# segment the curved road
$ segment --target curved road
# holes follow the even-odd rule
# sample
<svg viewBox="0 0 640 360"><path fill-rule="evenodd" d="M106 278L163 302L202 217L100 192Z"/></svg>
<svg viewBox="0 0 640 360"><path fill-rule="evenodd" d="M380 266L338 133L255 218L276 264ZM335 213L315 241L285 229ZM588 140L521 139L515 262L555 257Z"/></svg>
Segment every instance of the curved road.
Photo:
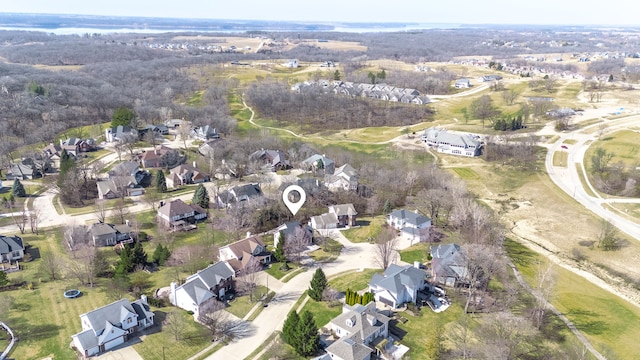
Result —
<svg viewBox="0 0 640 360"><path fill-rule="evenodd" d="M561 189L593 213L610 222L628 235L640 241L640 224L634 222L615 212L605 208L602 204L615 202L628 203L640 203L640 198L602 198L587 180L587 186L596 196L590 196L583 187L578 169L582 172L583 178L587 179L583 159L589 144L598 139L599 128L602 123L597 123L576 131L562 134L558 140L550 145L545 161L547 171L552 181ZM613 120L605 120L608 126L603 133L608 133L629 128L635 125L640 125L640 115L634 115ZM556 151L566 151L568 155L567 167L553 166L553 156ZM565 140L573 140L574 144L567 144L567 149L561 148Z"/></svg>

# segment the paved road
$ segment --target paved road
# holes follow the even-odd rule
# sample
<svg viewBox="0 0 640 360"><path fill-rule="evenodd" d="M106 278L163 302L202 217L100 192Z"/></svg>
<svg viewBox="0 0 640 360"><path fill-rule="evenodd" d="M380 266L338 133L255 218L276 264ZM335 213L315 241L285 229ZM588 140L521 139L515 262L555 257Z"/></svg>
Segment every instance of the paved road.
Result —
<svg viewBox="0 0 640 360"><path fill-rule="evenodd" d="M562 134L558 140L550 145L545 161L547 171L552 181L561 189L571 196L586 208L600 217L608 220L622 231L640 241L640 225L626 218L619 213L602 206L605 203L640 203L640 199L620 198L601 198L590 183L587 185L596 196L589 195L582 185L578 171L582 172L583 177L587 180L585 165L583 159L589 144L598 139L598 128L602 124L598 123L576 131ZM603 133L608 133L640 125L640 114L614 120L606 120L607 129ZM567 167L553 166L553 156L556 151L566 151L568 155ZM561 148L565 140L573 140L576 144L567 144L567 149Z"/></svg>

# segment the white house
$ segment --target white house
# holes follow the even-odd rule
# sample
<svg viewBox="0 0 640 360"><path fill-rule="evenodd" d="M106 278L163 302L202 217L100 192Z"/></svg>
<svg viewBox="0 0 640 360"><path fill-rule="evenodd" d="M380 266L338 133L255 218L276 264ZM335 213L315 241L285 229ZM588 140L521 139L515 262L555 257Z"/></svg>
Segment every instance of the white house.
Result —
<svg viewBox="0 0 640 360"><path fill-rule="evenodd" d="M25 247L22 238L16 235L12 236L8 236L0 235L0 262L9 261L14 261L22 259L24 257L24 253Z"/></svg>
<svg viewBox="0 0 640 360"><path fill-rule="evenodd" d="M387 223L392 227L400 231L401 236L406 239L412 241L425 241L429 233L427 231L431 225L431 219L412 211L401 209L403 210L396 210L387 215Z"/></svg>
<svg viewBox="0 0 640 360"><path fill-rule="evenodd" d="M344 165L336 169L333 174L329 174L325 175L325 184L329 190L335 191L337 190L356 191L358 187L358 173L352 166L348 164L344 164Z"/></svg>
<svg viewBox="0 0 640 360"><path fill-rule="evenodd" d="M141 299L131 302L127 299L122 299L84 314L80 315L82 327L82 331L72 336L72 343L74 348L85 358L102 353L126 342L133 334L154 324L154 313L150 309L146 301L144 294Z"/></svg>
<svg viewBox="0 0 640 360"><path fill-rule="evenodd" d="M424 288L426 275L425 271L409 265L405 266L400 266L392 263L382 274L375 274L369 284L369 291L373 293L375 300L381 302L386 305L396 308L402 304L410 302L415 304L418 299L418 292Z"/></svg>
<svg viewBox="0 0 640 360"><path fill-rule="evenodd" d="M377 311L375 303L373 301L364 306L359 304L351 306L344 304L342 313L330 321L330 325L332 332L340 338L325 349L332 360L366 360L370 359L373 352L379 353L379 345L386 343L389 336L389 327L390 318Z"/></svg>
<svg viewBox="0 0 640 360"><path fill-rule="evenodd" d="M256 262L263 264L268 264L271 260L271 254L267 250L266 244L258 237L253 236L240 240L228 245L219 248L219 257L221 261L226 261L229 263L236 273L238 273L245 269L245 267L250 266Z"/></svg>
<svg viewBox="0 0 640 360"><path fill-rule="evenodd" d="M432 127L433 128L426 129L421 137L422 141L431 147L435 148L437 152L470 157L478 156L481 154L482 144L478 136L465 133L453 133L449 132L445 129L439 129Z"/></svg>
<svg viewBox="0 0 640 360"><path fill-rule="evenodd" d="M297 59L291 59L282 65L288 68L297 68L299 67L299 63Z"/></svg>
<svg viewBox="0 0 640 360"><path fill-rule="evenodd" d="M468 282L468 268L466 259L460 247L456 244L443 244L435 246L431 246L430 250L430 254L432 258L431 265L432 279L439 284L452 287L456 286L456 284Z"/></svg>
<svg viewBox="0 0 640 360"><path fill-rule="evenodd" d="M458 89L465 88L469 88L471 87L469 79L463 78L456 80L454 84L454 87Z"/></svg>
<svg viewBox="0 0 640 360"><path fill-rule="evenodd" d="M233 289L233 279L235 276L235 270L226 262L222 261L211 265L204 269L188 277L185 283L179 286L175 282L171 282L169 299L172 304L185 310L192 312L197 320L200 309L211 301L218 301L218 299L224 299L225 294L229 291Z"/></svg>

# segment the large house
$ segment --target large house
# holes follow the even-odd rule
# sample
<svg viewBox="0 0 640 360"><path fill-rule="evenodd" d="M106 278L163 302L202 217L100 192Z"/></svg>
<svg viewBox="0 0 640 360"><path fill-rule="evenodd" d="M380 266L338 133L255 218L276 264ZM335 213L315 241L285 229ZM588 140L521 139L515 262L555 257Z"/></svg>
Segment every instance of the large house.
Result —
<svg viewBox="0 0 640 360"><path fill-rule="evenodd" d="M356 191L358 187L358 173L352 166L348 164L344 164L344 165L336 169L333 174L329 174L325 175L325 184L329 190L339 190Z"/></svg>
<svg viewBox="0 0 640 360"><path fill-rule="evenodd" d="M207 218L207 212L199 206L194 204L189 205L178 198L167 203L163 203L157 211L157 216L158 224L168 229L178 229L197 222Z"/></svg>
<svg viewBox="0 0 640 360"><path fill-rule="evenodd" d="M335 171L335 161L323 155L316 154L304 160L300 164L301 168L308 171L313 171L324 170L324 174L333 174Z"/></svg>
<svg viewBox="0 0 640 360"><path fill-rule="evenodd" d="M312 216L310 220L310 224L313 229L330 229L341 228L349 226L356 226L356 220L357 212L352 204L340 204L338 205L333 205L328 207L328 212L324 214L316 216Z"/></svg>
<svg viewBox="0 0 640 360"><path fill-rule="evenodd" d="M459 246L455 244L442 244L435 246L431 246L430 250L430 254L432 258L431 263L432 278L436 283L447 286L453 287L461 283L466 283L468 276L468 271L467 262Z"/></svg>
<svg viewBox="0 0 640 360"><path fill-rule="evenodd" d="M103 222L92 224L89 230L94 246L113 246L119 243L132 243L133 239L131 235L131 229L128 223L119 225L104 223Z"/></svg>
<svg viewBox="0 0 640 360"><path fill-rule="evenodd" d="M428 218L416 212L402 209L403 210L396 210L387 215L387 223L392 227L400 231L402 237L412 241L416 240L421 241L425 241L428 235L427 231L431 225L431 219Z"/></svg>
<svg viewBox="0 0 640 360"><path fill-rule="evenodd" d="M426 129L421 137L423 142L429 146L435 148L438 152L443 153L472 157L481 155L482 144L478 136L465 133L453 133L449 132L445 129L439 129L432 127L433 128Z"/></svg>
<svg viewBox="0 0 640 360"><path fill-rule="evenodd" d="M217 129L207 125L203 126L197 127L190 132L191 137L199 140L206 141L214 139L219 139L220 137L219 132L218 134Z"/></svg>
<svg viewBox="0 0 640 360"><path fill-rule="evenodd" d="M465 88L469 88L471 87L469 79L463 78L456 80L454 84L454 87L458 89Z"/></svg>
<svg viewBox="0 0 640 360"><path fill-rule="evenodd" d="M239 203L264 196L259 184L244 184L246 185L235 186L229 190L225 190L219 193L216 200L219 207L229 207L235 203Z"/></svg>
<svg viewBox="0 0 640 360"><path fill-rule="evenodd" d="M140 185L144 179L149 173L140 169L138 163L133 161L125 161L118 164L108 173L109 178L106 180L97 181L98 195L98 199L111 199L123 196L138 196L144 194L144 188Z"/></svg>
<svg viewBox="0 0 640 360"><path fill-rule="evenodd" d="M235 274L234 270L225 260L211 265L204 269L190 276L186 279L185 283L179 286L174 282L171 283L171 292L169 296L170 302L174 305L188 311L192 311L196 320L202 307L212 301L217 301L224 298L225 294L233 290L234 286L233 281Z"/></svg>
<svg viewBox="0 0 640 360"><path fill-rule="evenodd" d="M390 318L383 314L377 311L375 303L373 301L366 305L356 304L352 306L344 304L342 313L330 321L330 325L332 332L340 338L325 349L331 360L370 360L372 353L380 354L384 349L385 344L389 343L389 326Z"/></svg>
<svg viewBox="0 0 640 360"><path fill-rule="evenodd" d="M141 299L131 302L125 298L84 314L80 315L82 327L82 331L72 336L72 345L81 355L83 359L102 353L126 342L138 331L149 327L154 324L154 314L150 309L145 298L144 294Z"/></svg>
<svg viewBox="0 0 640 360"><path fill-rule="evenodd" d="M38 160L32 159L24 159L17 163L12 164L10 168L5 175L7 180L13 180L17 179L22 180L29 180L34 179L41 178L48 168L50 163L48 159Z"/></svg>
<svg viewBox="0 0 640 360"><path fill-rule="evenodd" d="M128 138L137 139L139 138L139 134L137 129L127 126L123 126L121 125L113 128L109 128L105 130L105 141L110 142L121 141Z"/></svg>
<svg viewBox="0 0 640 360"><path fill-rule="evenodd" d="M392 263L382 274L375 274L369 284L369 291L373 293L375 300L392 307L396 308L405 303L416 303L418 299L418 292L424 288L426 275L425 271L409 265L405 266L400 266Z"/></svg>
<svg viewBox="0 0 640 360"><path fill-rule="evenodd" d="M266 150L262 149L255 152L250 155L250 160L260 162L264 164L263 169L267 171L276 171L290 169L291 166L284 153L278 150Z"/></svg>
<svg viewBox="0 0 640 360"><path fill-rule="evenodd" d="M288 239L293 236L298 236L303 244L307 246L311 245L313 238L313 232L312 228L308 225L304 225L297 221L294 221L283 224L277 228L274 234L274 248L277 248L282 233L285 239L285 244Z"/></svg>
<svg viewBox="0 0 640 360"><path fill-rule="evenodd" d="M87 152L92 151L96 149L96 143L94 139L84 139L73 137L64 140L60 140L60 146L61 150L66 150L68 154L78 157L81 152Z"/></svg>
<svg viewBox="0 0 640 360"><path fill-rule="evenodd" d="M256 262L263 264L267 264L271 262L271 255L267 250L265 243L260 238L253 236L240 240L228 245L219 248L219 257L221 261L226 261L229 263L236 273L239 273L248 266L250 266Z"/></svg>
<svg viewBox="0 0 640 360"><path fill-rule="evenodd" d="M176 187L181 185L192 184L196 184L206 182L210 180L210 176L205 172L197 168L195 163L195 161L193 165L183 164L176 167L170 169L170 174L166 178L166 183L168 188Z"/></svg>
<svg viewBox="0 0 640 360"><path fill-rule="evenodd" d="M24 244L22 238L16 235L10 236L0 235L0 262L8 261L9 262L19 260L23 258L25 249Z"/></svg>
<svg viewBox="0 0 640 360"><path fill-rule="evenodd" d="M177 150L171 148L164 145L156 145L152 151L146 151L140 155L140 162L144 168L155 168L172 167L177 165L182 162L184 158L180 156Z"/></svg>

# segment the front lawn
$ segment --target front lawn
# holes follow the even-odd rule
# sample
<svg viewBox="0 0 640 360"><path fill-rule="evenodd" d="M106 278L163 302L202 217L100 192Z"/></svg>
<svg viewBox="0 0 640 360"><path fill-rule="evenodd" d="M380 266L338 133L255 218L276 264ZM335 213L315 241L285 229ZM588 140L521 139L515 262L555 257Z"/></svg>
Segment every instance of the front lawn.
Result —
<svg viewBox="0 0 640 360"><path fill-rule="evenodd" d="M324 301L320 301L318 302L314 300L309 298L305 305L303 307L300 312L301 313L306 310L309 310L312 314L318 328L322 328L328 324L330 320L342 313L342 302L337 306L330 307L328 302Z"/></svg>
<svg viewBox="0 0 640 360"><path fill-rule="evenodd" d="M419 243L415 245L400 251L400 257L402 261L412 264L417 261L423 264L428 261L428 255L430 248L429 243Z"/></svg>
<svg viewBox="0 0 640 360"><path fill-rule="evenodd" d="M357 221L357 227L352 228L342 231L342 233L350 242L357 243L368 242L376 237L380 231L381 227L385 222L385 217L382 215L372 217L360 217Z"/></svg>
<svg viewBox="0 0 640 360"><path fill-rule="evenodd" d="M382 272L381 269L365 269L362 271L356 271L339 274L331 278L328 283L331 287L340 292L344 292L348 289L356 291L362 290L368 287L368 285L374 274L377 273Z"/></svg>
<svg viewBox="0 0 640 360"><path fill-rule="evenodd" d="M245 317L258 302L263 294L267 291L265 286L259 285L256 289L255 294L252 302L249 295L245 295L239 296L230 301L228 306L225 310L232 314L241 319Z"/></svg>
<svg viewBox="0 0 640 360"><path fill-rule="evenodd" d="M277 279L281 279L286 275L293 272L299 267L297 264L291 263L287 263L288 267L288 269L284 269L283 267L284 263L279 262L275 262L270 264L269 268L265 270L268 274L276 278Z"/></svg>

